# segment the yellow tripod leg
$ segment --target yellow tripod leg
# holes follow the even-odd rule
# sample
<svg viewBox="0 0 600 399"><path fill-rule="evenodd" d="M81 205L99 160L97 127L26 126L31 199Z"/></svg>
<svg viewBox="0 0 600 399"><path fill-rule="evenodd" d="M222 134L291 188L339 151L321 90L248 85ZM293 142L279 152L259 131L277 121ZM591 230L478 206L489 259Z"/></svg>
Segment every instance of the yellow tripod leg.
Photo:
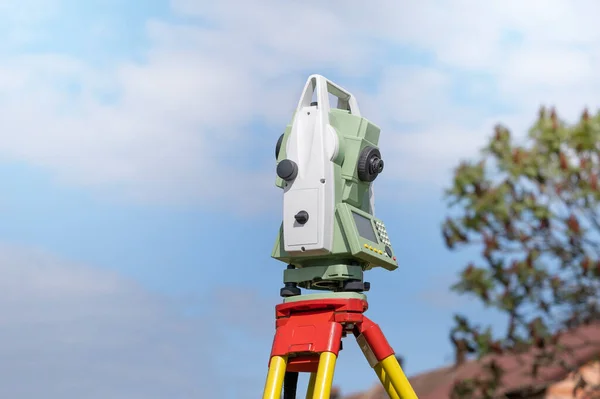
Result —
<svg viewBox="0 0 600 399"><path fill-rule="evenodd" d="M271 359L268 373L266 381L263 395L263 399L280 399L282 392L283 385L287 363L287 356L273 356Z"/></svg>
<svg viewBox="0 0 600 399"><path fill-rule="evenodd" d="M316 373L310 373L310 376L307 391L306 395L306 399L312 399L314 394L315 383L316 379Z"/></svg>
<svg viewBox="0 0 600 399"><path fill-rule="evenodd" d="M413 389L401 368L395 356L396 355L391 355L381 361L380 364L386 376L390 380L393 387L401 399L418 399Z"/></svg>
<svg viewBox="0 0 600 399"><path fill-rule="evenodd" d="M318 369L316 375L312 399L329 399L333 380L336 360L336 355L330 352L322 352L320 356Z"/></svg>
<svg viewBox="0 0 600 399"><path fill-rule="evenodd" d="M375 372L382 384L390 399L401 399L394 388L392 384L390 379L385 372L380 362L374 368Z"/></svg>

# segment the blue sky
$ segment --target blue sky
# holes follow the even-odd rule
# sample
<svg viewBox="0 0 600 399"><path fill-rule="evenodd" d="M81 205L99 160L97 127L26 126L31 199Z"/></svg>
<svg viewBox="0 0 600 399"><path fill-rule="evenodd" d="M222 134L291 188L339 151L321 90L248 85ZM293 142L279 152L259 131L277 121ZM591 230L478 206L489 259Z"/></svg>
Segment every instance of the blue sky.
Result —
<svg viewBox="0 0 600 399"><path fill-rule="evenodd" d="M501 120L521 136L541 103L555 105L566 118L574 118L584 106L597 106L600 29L584 22L598 4L554 1L541 11L538 3L492 2L481 7L461 2L425 1L417 5L387 0L326 5L312 0L301 4L262 0L250 3L179 0L143 2L107 1L30 0L0 3L0 114L0 264L3 274L0 304L6 315L0 349L13 356L0 395L4 397L119 398L257 398L263 386L284 265L269 258L281 217L281 196L274 184L273 146L289 120L308 75L319 72L355 93L363 114L382 128L381 146L387 169L375 183L377 216L384 220L401 262L398 271L371 270L370 317L380 324L395 349L406 358L406 373L413 374L448 363L453 356L447 336L454 311L466 312L484 323L499 324L499 319L470 301L447 292L456 272L477 253L449 253L443 246L439 228L446 211L441 197L453 167L463 158L475 156L495 123ZM334 381L346 392L368 388L377 381L353 341L346 341ZM34 385L27 377L41 374Z"/></svg>

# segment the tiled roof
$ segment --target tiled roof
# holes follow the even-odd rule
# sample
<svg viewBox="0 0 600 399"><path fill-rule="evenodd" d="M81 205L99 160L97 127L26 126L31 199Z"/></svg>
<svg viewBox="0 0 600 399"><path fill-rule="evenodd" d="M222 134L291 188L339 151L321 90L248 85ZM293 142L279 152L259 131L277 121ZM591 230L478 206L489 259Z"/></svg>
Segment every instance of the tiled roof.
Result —
<svg viewBox="0 0 600 399"><path fill-rule="evenodd" d="M562 380L569 373L565 368L557 365L550 367L540 367L537 378L533 378L529 375L535 352L531 351L520 355L498 355L490 356L486 360L495 359L505 372L502 381L502 391L498 394L530 389L543 388L554 382ZM481 363L473 360L466 362L458 367L452 366L440 368L414 376L409 379L419 399L437 399L448 398L450 390L456 381L475 377L482 372ZM586 326L582 326L561 336L558 342L571 350L561 352L561 359L574 366L582 365L600 355L600 322ZM383 399L387 397L381 386L378 384L368 391L347 396L343 399Z"/></svg>

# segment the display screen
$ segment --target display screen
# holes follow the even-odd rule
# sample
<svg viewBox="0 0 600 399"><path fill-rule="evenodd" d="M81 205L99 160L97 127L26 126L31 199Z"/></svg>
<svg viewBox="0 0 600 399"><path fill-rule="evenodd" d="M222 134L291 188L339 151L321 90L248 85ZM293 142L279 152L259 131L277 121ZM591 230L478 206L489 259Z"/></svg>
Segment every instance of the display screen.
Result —
<svg viewBox="0 0 600 399"><path fill-rule="evenodd" d="M379 242L378 241L376 236L370 219L363 216L354 212L352 212L353 217L359 234L363 238L375 243Z"/></svg>

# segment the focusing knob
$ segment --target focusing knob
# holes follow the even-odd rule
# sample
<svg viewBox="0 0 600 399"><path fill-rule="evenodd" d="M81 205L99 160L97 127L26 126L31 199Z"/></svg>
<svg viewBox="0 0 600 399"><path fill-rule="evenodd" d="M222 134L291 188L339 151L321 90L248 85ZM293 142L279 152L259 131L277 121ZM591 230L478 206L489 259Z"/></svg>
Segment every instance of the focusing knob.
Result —
<svg viewBox="0 0 600 399"><path fill-rule="evenodd" d="M370 159L369 164L369 171L374 174L378 174L382 172L384 167L384 162L382 159L374 157Z"/></svg>
<svg viewBox="0 0 600 399"><path fill-rule="evenodd" d="M290 181L296 178L298 170L296 163L287 159L285 159L278 163L276 172L278 176L282 179L286 181Z"/></svg>
<svg viewBox="0 0 600 399"><path fill-rule="evenodd" d="M384 163L381 157L380 151L376 148L371 146L367 146L361 151L358 162L357 166L358 176L361 181L367 182L371 182L375 180L378 175L382 172L384 167Z"/></svg>
<svg viewBox="0 0 600 399"><path fill-rule="evenodd" d="M305 210L298 212L294 217L297 222L302 225L303 225L307 222L309 218L309 215Z"/></svg>

